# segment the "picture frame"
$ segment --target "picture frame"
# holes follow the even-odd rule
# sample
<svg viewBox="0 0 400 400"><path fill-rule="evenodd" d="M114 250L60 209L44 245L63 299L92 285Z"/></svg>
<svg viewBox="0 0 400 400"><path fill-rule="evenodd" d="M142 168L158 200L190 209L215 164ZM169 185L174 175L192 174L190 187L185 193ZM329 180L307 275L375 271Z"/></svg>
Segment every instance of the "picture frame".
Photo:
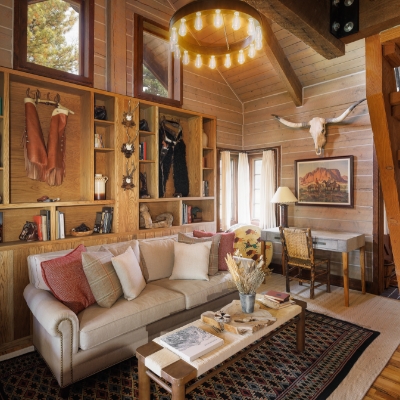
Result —
<svg viewBox="0 0 400 400"><path fill-rule="evenodd" d="M350 155L348 156L298 160L294 160L295 178L295 194L298 200L296 205L317 206L345 207L354 208L354 176L353 172L354 156Z"/></svg>

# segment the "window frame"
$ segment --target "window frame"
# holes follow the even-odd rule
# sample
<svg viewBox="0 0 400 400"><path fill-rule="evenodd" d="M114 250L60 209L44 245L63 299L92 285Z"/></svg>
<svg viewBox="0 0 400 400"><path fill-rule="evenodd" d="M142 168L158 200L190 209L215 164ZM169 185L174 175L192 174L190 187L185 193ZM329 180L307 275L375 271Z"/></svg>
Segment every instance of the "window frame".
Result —
<svg viewBox="0 0 400 400"><path fill-rule="evenodd" d="M75 74L51 68L33 63L27 61L27 30L28 0L20 0L14 2L14 51L13 68L19 70L56 79L72 83L93 87L94 73L94 0L75 0L71 1L80 4L79 22L80 26L80 48L79 52L80 60L79 64L80 68L79 74Z"/></svg>
<svg viewBox="0 0 400 400"><path fill-rule="evenodd" d="M169 41L169 32L167 28L157 23L138 14L134 14L134 33L135 37L134 46L134 59L133 63L134 73L134 97L175 107L182 107L183 99L183 67L181 59L177 63L172 54L170 54L171 60L171 72L168 79L172 79L172 94L171 98L163 97L148 93L147 93L139 89L143 87L143 32L146 31L167 41ZM146 24L154 26L154 31L146 30L143 25ZM165 35L161 34L160 30L165 31ZM178 90L176 90L176 86L180 86Z"/></svg>

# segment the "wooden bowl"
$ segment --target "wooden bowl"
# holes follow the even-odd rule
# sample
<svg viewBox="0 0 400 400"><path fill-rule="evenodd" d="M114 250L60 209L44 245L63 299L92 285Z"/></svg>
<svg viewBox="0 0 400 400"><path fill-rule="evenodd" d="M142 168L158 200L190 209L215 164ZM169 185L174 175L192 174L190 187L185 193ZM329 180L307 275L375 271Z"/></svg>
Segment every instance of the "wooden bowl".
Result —
<svg viewBox="0 0 400 400"><path fill-rule="evenodd" d="M92 234L93 234L93 230L86 231L84 232L77 232L73 229L71 229L71 234L72 236L81 237L88 236Z"/></svg>

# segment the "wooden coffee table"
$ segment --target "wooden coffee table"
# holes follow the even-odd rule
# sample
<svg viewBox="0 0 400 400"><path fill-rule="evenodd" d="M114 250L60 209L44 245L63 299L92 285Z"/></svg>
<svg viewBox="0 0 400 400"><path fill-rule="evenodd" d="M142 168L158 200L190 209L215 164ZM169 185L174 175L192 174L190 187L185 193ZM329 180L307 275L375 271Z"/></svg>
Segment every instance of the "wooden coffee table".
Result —
<svg viewBox="0 0 400 400"><path fill-rule="evenodd" d="M224 345L189 363L180 359L164 367L157 374L146 366L146 358L164 349L156 340L139 347L136 351L136 356L138 360L139 374L139 399L150 400L150 379L152 379L171 394L173 400L185 400L185 395L207 380L238 360L279 332L290 325L296 323L296 345L299 352L304 351L305 343L305 311L307 303L296 299L296 304L278 311L267 309L278 319L274 324L265 327L256 332L239 335L225 331L218 334L209 326L197 320L190 324L197 326L224 339ZM191 385L186 387L188 382L205 373L201 379L197 380ZM243 353L239 351L249 346ZM217 368L211 371L217 364Z"/></svg>

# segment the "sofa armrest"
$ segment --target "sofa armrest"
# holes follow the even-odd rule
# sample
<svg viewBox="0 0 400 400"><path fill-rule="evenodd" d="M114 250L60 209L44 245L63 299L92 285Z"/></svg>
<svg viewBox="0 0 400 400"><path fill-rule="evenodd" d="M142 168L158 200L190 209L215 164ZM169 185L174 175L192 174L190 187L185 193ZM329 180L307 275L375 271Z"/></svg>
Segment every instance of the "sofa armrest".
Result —
<svg viewBox="0 0 400 400"><path fill-rule="evenodd" d="M49 334L54 337L66 336L70 337L72 333L73 354L78 351L79 341L79 321L77 316L74 312L53 296L51 292L45 290L37 289L31 284L28 284L25 289L23 294L29 308L36 319ZM65 320L67 323L63 323Z"/></svg>

